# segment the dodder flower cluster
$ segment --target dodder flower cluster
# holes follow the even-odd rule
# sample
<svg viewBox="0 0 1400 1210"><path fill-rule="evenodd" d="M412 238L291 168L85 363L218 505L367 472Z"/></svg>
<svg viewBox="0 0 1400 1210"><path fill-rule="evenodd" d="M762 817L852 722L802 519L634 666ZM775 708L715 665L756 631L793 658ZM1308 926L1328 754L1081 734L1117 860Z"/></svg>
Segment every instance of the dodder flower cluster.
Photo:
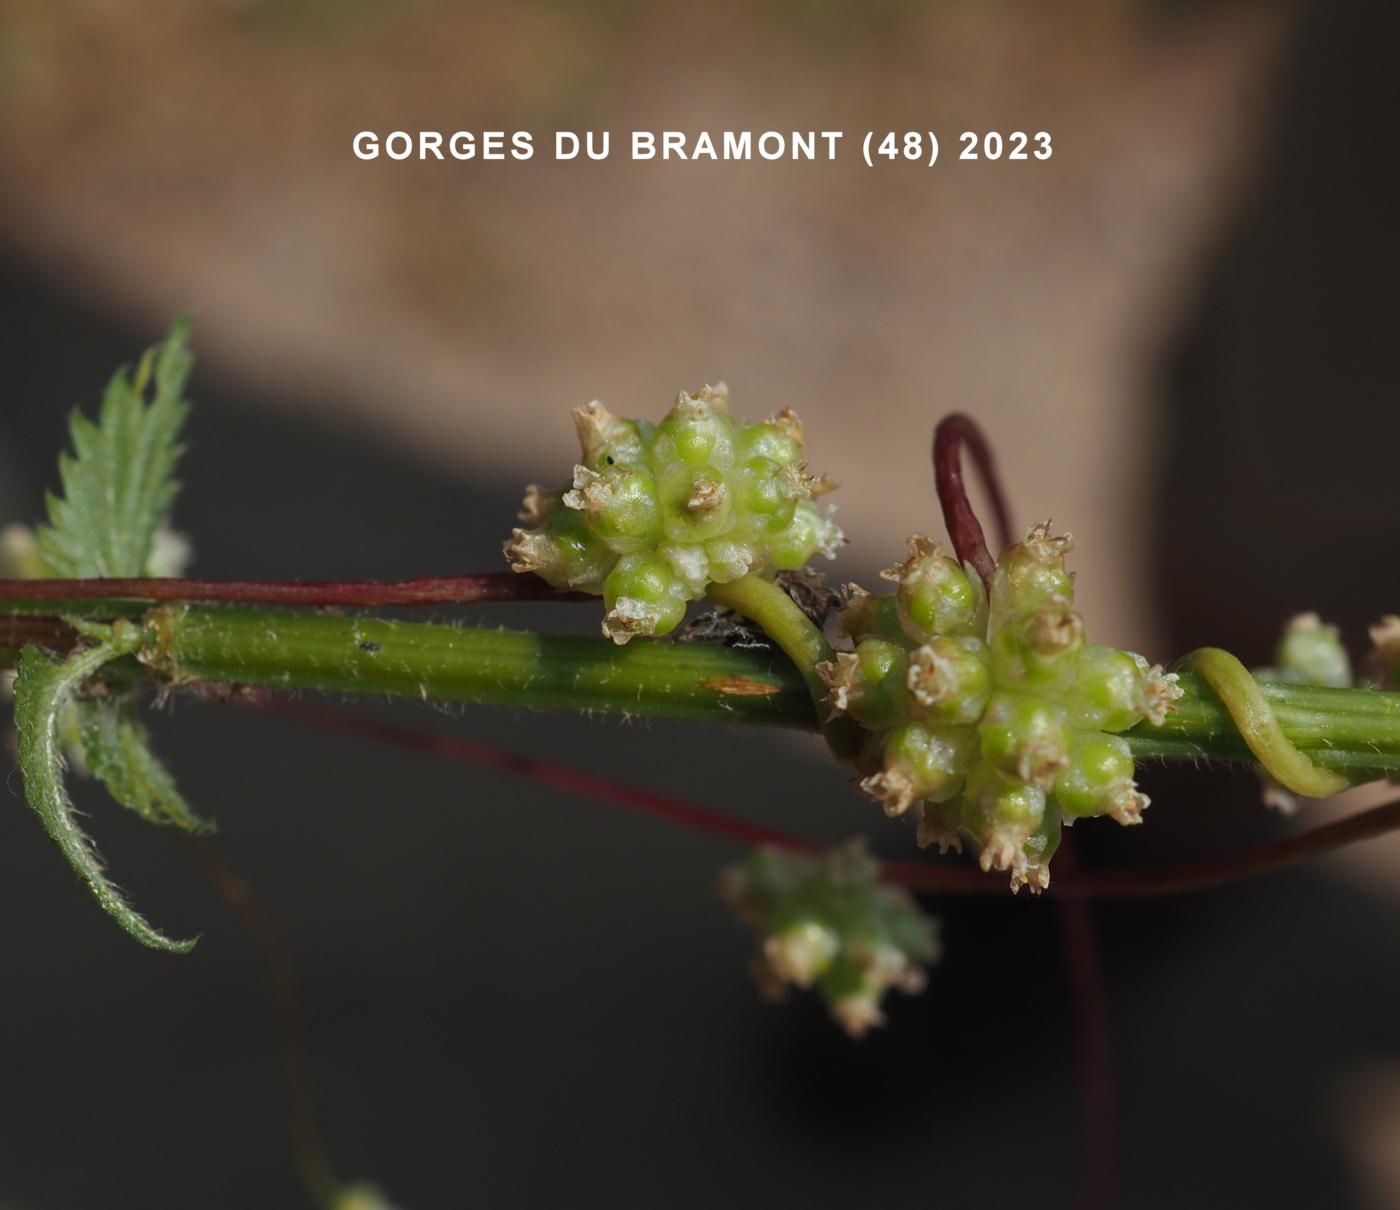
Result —
<svg viewBox="0 0 1400 1210"><path fill-rule="evenodd" d="M916 994L925 984L925 967L939 958L936 922L925 915L906 892L880 882L878 865L858 840L824 854L808 856L767 848L755 850L743 863L724 872L720 890L742 918L759 932L762 946L754 968L762 990L777 999L791 986L819 988L835 1019L854 1037L884 1022L880 1004L890 987Z"/></svg>
<svg viewBox="0 0 1400 1210"><path fill-rule="evenodd" d="M925 538L912 538L907 561L883 574L898 585L893 597L858 595L842 614L842 627L856 645L818 669L829 687L829 708L848 715L871 732L862 758L863 788L894 816L917 808L920 844L960 848L963 833L979 845L982 868L1010 871L1012 888L1044 889L1062 825L1084 816L1109 815L1123 825L1137 823L1148 801L1134 782L1134 763L1126 741L1115 735L1147 717L1159 726L1179 690L1176 679L1134 654L1085 643L1083 619L1072 607L1073 583L1064 561L1071 542L1040 525L1002 554L986 591L976 573L960 566Z"/></svg>
<svg viewBox="0 0 1400 1210"><path fill-rule="evenodd" d="M568 489L551 493L533 485L527 493L520 519L530 527L516 529L504 549L514 571L536 573L553 586L603 595L607 609L603 631L621 645L635 635L664 635L681 622L688 602L702 597L710 583L728 583L757 570L796 570L819 552L831 557L842 538L838 526L811 499L828 485L810 477L802 460L802 430L795 414L786 408L762 424L730 418L727 389L723 385L681 395L660 424L616 418L596 401L574 411L583 457Z"/></svg>

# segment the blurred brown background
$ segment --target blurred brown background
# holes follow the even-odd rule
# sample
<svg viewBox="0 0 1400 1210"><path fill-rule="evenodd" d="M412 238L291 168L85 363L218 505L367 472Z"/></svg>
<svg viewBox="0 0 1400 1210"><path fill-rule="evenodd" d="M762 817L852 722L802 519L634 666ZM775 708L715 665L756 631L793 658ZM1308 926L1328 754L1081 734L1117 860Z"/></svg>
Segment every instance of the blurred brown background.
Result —
<svg viewBox="0 0 1400 1210"><path fill-rule="evenodd" d="M661 413L679 389L723 378L752 413L792 404L808 422L814 459L839 475L853 571L888 565L910 529L934 527L926 449L932 420L953 407L972 411L996 438L1021 510L1050 511L1080 537L1084 608L1104 639L1154 648L1141 528L1157 434L1149 417L1150 370L1198 256L1233 215L1238 184L1258 155L1259 110L1287 15L1269 4L1158 9L1117 2L874 5L455 3L115 3L13 4L0 47L0 223L47 265L155 326L191 304L201 307L200 346L255 384L312 387L318 404L457 473L548 478L573 453L566 409L595 396L632 414ZM846 130L837 163L634 163L626 159L627 130ZM530 129L540 150L531 162L361 162L350 153L356 131ZM1050 131L1056 154L1046 163L957 162L958 131ZM860 162L862 132L934 128L945 144L938 167ZM555 163L549 154L554 129L614 131L610 161Z"/></svg>
<svg viewBox="0 0 1400 1210"><path fill-rule="evenodd" d="M202 358L181 517L210 576L408 575L492 568L520 483L558 476L573 454L567 408L594 396L630 414L661 414L678 388L724 377L743 412L801 411L815 464L841 480L842 575L866 580L936 519L926 450L933 420L953 407L974 413L991 433L1022 520L1049 514L1078 537L1079 599L1095 637L1164 657L1213 641L1261 663L1288 612L1321 607L1361 647L1364 624L1400 601L1394 480L1395 187L1386 170L1383 122L1398 112L1389 3L832 3L606 4L12 1L0 7L0 339L10 384L0 396L0 520L32 520L71 405L191 304ZM408 1205L540 1205L999 1204L1032 1188L1045 1206L1076 1205L1079 1091L1053 917L1038 903L943 903L949 962L878 1038L852 1049L809 1004L758 1007L742 975L744 943L708 897L713 871L732 851L515 783L184 707L163 724L191 797L223 820L222 852L271 902L300 966L323 1116L334 1156L382 1180ZM1186 901L1101 907L1118 1087L1118 1205L1400 1205L1393 867L1380 847L1365 858ZM178 856L89 795L104 853L153 918L209 934L185 964L132 951L76 890L17 801L0 815L0 901L9 1055L0 1058L0 1207L300 1205L282 1126L276 1044L256 949ZM864 828L889 852L910 842L865 808L808 744L716 732L646 729L469 710L437 725L615 770L834 840ZM1246 777L1153 772L1150 828L1084 831L1087 859L1123 862L1230 848L1278 832ZM838 163L628 163L626 130L845 129ZM362 130L531 129L539 151L529 163L362 163L349 144ZM1050 130L1056 153L1047 163L957 163L960 130ZM860 133L933 127L945 143L938 168L860 163ZM544 153L556 129L613 131L610 161L556 164ZM76 1136L89 1162L61 1159Z"/></svg>

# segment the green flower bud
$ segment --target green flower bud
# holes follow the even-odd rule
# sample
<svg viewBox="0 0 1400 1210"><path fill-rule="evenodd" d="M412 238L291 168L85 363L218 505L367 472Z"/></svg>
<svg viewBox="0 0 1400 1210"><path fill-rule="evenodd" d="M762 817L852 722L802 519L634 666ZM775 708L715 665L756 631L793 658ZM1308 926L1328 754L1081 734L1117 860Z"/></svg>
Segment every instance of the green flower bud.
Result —
<svg viewBox="0 0 1400 1210"><path fill-rule="evenodd" d="M811 500L801 500L796 506L791 524L783 531L772 538L770 548L773 567L781 571L798 570L819 553L829 559L835 558L835 551L843 540L842 532L832 519L834 508L829 506L824 514Z"/></svg>
<svg viewBox="0 0 1400 1210"><path fill-rule="evenodd" d="M604 633L621 645L636 635L653 635L670 632L683 619L686 609L685 585L662 560L646 554L627 555L619 560L604 584L604 601L608 611L603 624Z"/></svg>
<svg viewBox="0 0 1400 1210"><path fill-rule="evenodd" d="M867 941L863 944L848 946L839 959L823 977L822 990L830 1006L833 1017L851 1037L861 1037L871 1029L885 1024L885 1017L880 1006L886 991L892 986L912 995L922 991L926 982L923 970L915 964L896 946Z"/></svg>
<svg viewBox="0 0 1400 1210"><path fill-rule="evenodd" d="M714 583L728 583L741 578L759 565L758 551L754 544L738 537L725 537L712 540L704 547L707 563L707 579Z"/></svg>
<svg viewBox="0 0 1400 1210"><path fill-rule="evenodd" d="M1127 741L1113 735L1090 733L1081 737L1071 750L1069 763L1055 776L1054 789L1056 802L1064 813L1075 818L1108 815L1123 824L1139 823L1148 800L1138 791L1134 777L1134 763Z"/></svg>
<svg viewBox="0 0 1400 1210"><path fill-rule="evenodd" d="M1032 894L1037 894L1048 888L1050 881L1050 862L1062 839L1062 816L1053 803L1048 803L1046 811L1039 827L1027 837L1011 867L1010 889L1014 895L1023 886L1027 886Z"/></svg>
<svg viewBox="0 0 1400 1210"><path fill-rule="evenodd" d="M938 637L920 646L909 660L906 682L910 700L909 709L914 716L930 724L974 725L982 717L993 687L992 670L989 664L986 644L975 638Z"/></svg>
<svg viewBox="0 0 1400 1210"><path fill-rule="evenodd" d="M879 1004L891 988L914 994L925 986L924 966L938 959L939 950L935 921L924 915L910 895L880 882L879 868L859 840L817 857L768 849L754 851L742 864L724 872L720 892L760 935L760 955L755 972L764 991L780 995L788 986L818 986L835 1019L856 1037L883 1020Z"/></svg>
<svg viewBox="0 0 1400 1210"><path fill-rule="evenodd" d="M659 482L663 523L667 540L678 543L704 542L733 528L732 501L725 478L717 468L705 466L697 468L679 463L663 473Z"/></svg>
<svg viewBox="0 0 1400 1210"><path fill-rule="evenodd" d="M599 474L582 465L576 466L572 490L563 494L562 502L566 507L583 512L589 532L614 552L620 554L632 553L655 542L662 530L654 476L645 467L619 463L607 467Z"/></svg>
<svg viewBox="0 0 1400 1210"><path fill-rule="evenodd" d="M1182 693L1176 674L1167 674L1158 666L1152 666L1140 655L1092 644L1083 649L1074 681L1063 699L1075 727L1116 732L1125 730L1146 718L1156 725L1161 726L1172 704Z"/></svg>
<svg viewBox="0 0 1400 1210"><path fill-rule="evenodd" d="M1048 522L1032 527L1024 541L1007 548L999 559L990 587L991 609L994 627L1012 615L1036 609L1059 597L1069 604L1073 598L1073 579L1065 567L1065 557L1073 545L1070 535L1052 536Z"/></svg>
<svg viewBox="0 0 1400 1210"><path fill-rule="evenodd" d="M1281 679L1297 683L1325 687L1346 688L1352 686L1353 680L1349 656L1340 639L1337 627L1323 624L1317 613L1305 613L1296 616L1289 621L1276 652L1275 661Z"/></svg>
<svg viewBox="0 0 1400 1210"><path fill-rule="evenodd" d="M632 464L644 460L647 431L641 423L614 417L599 401L593 401L574 410L573 414L585 465L594 470L619 463Z"/></svg>
<svg viewBox="0 0 1400 1210"><path fill-rule="evenodd" d="M831 690L825 699L831 706L833 714L848 714L865 728L878 729L895 725L906 711L905 679L909 654L900 644L881 638L867 638L857 645L855 652L838 652L835 660L818 665L817 672Z"/></svg>
<svg viewBox="0 0 1400 1210"><path fill-rule="evenodd" d="M841 948L841 937L835 930L817 920L807 919L790 925L781 933L768 937L763 946L763 954L772 972L780 981L804 988L811 987L818 976L828 970Z"/></svg>
<svg viewBox="0 0 1400 1210"><path fill-rule="evenodd" d="M588 530L584 516L574 510L560 509L550 515L543 528L534 530L515 529L504 550L514 572L534 572L555 587L600 593L616 556Z"/></svg>
<svg viewBox="0 0 1400 1210"><path fill-rule="evenodd" d="M1068 734L1064 710L1051 701L1038 697L1002 691L992 697L978 729L981 753L988 762L1006 776L1048 788L1052 784L1056 773L1068 763Z"/></svg>
<svg viewBox="0 0 1400 1210"><path fill-rule="evenodd" d="M932 727L911 721L896 727L887 734L883 743L883 768L862 780L861 789L882 803L887 814L893 816L903 814L916 800L942 801L953 797L960 791L976 751L976 735L971 727Z"/></svg>
<svg viewBox="0 0 1400 1210"><path fill-rule="evenodd" d="M1052 691L1068 682L1076 672L1079 655L1084 645L1084 626L1082 617L1063 600L1053 600L1035 610L1010 616L994 632L991 644L999 684L1020 686L1040 692Z"/></svg>
<svg viewBox="0 0 1400 1210"><path fill-rule="evenodd" d="M780 531L791 523L798 501L810 496L810 480L799 464L782 465L762 456L749 459L735 471L740 506L749 513L755 527L767 531Z"/></svg>
<svg viewBox="0 0 1400 1210"><path fill-rule="evenodd" d="M789 408L783 408L767 422L748 425L740 435L739 446L741 456L745 458L763 457L783 466L800 462L803 450L803 430L796 414Z"/></svg>
<svg viewBox="0 0 1400 1210"><path fill-rule="evenodd" d="M871 636L905 638L894 596L875 596L853 584L848 586L849 602L839 616L837 625L838 633L856 641Z"/></svg>
<svg viewBox="0 0 1400 1210"><path fill-rule="evenodd" d="M942 554L938 545L916 534L909 542L908 556L904 562L881 573L882 577L898 584L896 599L901 623L912 638L927 639L939 635L972 635L980 637L985 628L985 603L979 579L970 575L952 559Z"/></svg>
<svg viewBox="0 0 1400 1210"><path fill-rule="evenodd" d="M983 870L997 869L1012 872L1014 890L1023 882L1028 868L1027 842L1042 830L1047 811L1046 791L1038 785L1005 775L985 762L975 765L968 777L962 812L963 828L981 848L979 862Z"/></svg>
<svg viewBox="0 0 1400 1210"><path fill-rule="evenodd" d="M710 465L726 468L733 464L734 456L733 428L728 416L727 393L722 397L708 387L694 395L681 391L674 407L657 427L655 456L663 462L669 463L676 460L693 467Z"/></svg>

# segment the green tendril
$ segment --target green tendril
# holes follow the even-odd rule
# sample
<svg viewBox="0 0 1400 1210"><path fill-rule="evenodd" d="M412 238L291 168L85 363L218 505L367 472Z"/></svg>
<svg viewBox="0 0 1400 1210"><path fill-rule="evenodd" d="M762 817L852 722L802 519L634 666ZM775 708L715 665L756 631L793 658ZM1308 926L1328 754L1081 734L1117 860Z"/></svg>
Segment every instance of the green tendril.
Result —
<svg viewBox="0 0 1400 1210"><path fill-rule="evenodd" d="M833 658L833 651L820 630L775 582L751 573L731 583L710 585L706 595L711 602L739 614L760 626L768 636L797 666L815 700L819 701L827 692L826 684L816 672L817 665Z"/></svg>
<svg viewBox="0 0 1400 1210"><path fill-rule="evenodd" d="M835 654L821 631L777 583L756 574L750 574L730 583L709 585L706 595L711 602L739 614L760 626L767 635L792 661L802 676L821 722L822 733L833 755L840 761L850 763L858 756L862 743L861 730L847 717L834 717L825 702L828 688L818 669L833 659Z"/></svg>
<svg viewBox="0 0 1400 1210"><path fill-rule="evenodd" d="M1307 797L1325 797L1339 792L1352 784L1345 776L1317 766L1285 736L1257 681L1245 666L1234 656L1220 648L1202 648L1184 657L1179 667L1198 675L1217 694L1248 747L1265 770L1287 789Z"/></svg>

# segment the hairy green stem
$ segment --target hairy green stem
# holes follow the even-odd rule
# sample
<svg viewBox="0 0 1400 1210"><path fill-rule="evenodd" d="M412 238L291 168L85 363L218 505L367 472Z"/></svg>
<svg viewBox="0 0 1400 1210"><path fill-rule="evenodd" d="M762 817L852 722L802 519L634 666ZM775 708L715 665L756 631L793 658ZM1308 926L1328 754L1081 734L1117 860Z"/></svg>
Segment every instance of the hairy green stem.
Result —
<svg viewBox="0 0 1400 1210"><path fill-rule="evenodd" d="M157 673L174 682L209 682L408 697L435 700L801 727L814 725L811 702L802 682L782 658L690 644L634 642L622 648L598 639L450 625L218 607L187 606L159 608L148 615L152 641L142 658Z"/></svg>
<svg viewBox="0 0 1400 1210"><path fill-rule="evenodd" d="M768 636L789 658L802 674L814 701L820 701L828 690L816 671L816 665L833 659L833 651L820 630L795 603L790 596L773 581L752 574L727 584L712 584L706 593L709 600L758 624Z"/></svg>
<svg viewBox="0 0 1400 1210"><path fill-rule="evenodd" d="M440 624L210 606L166 606L148 613L150 640L142 658L154 674L177 683L245 685L788 727L820 729L807 681L791 663L772 654L687 643L633 643L621 648L600 639ZM1400 693L1358 689L1327 689L1264 681L1257 684L1284 736L1314 763L1355 780L1400 771ZM1143 723L1124 734L1136 757L1251 761L1256 760L1219 697L1199 677L1182 673L1183 698L1161 728ZM66 650L71 629L53 626L51 650ZM133 672L119 662L109 665L111 676ZM0 642L0 666L15 662ZM29 620L16 638L31 641ZM819 650L808 635L809 656Z"/></svg>
<svg viewBox="0 0 1400 1210"><path fill-rule="evenodd" d="M821 630L776 583L754 574L726 584L712 584L707 591L708 599L757 623L767 635L790 659L805 683L827 744L836 758L853 766L864 745L867 736L852 718L832 717L825 703L828 687L817 671L818 666L833 659L834 653Z"/></svg>

